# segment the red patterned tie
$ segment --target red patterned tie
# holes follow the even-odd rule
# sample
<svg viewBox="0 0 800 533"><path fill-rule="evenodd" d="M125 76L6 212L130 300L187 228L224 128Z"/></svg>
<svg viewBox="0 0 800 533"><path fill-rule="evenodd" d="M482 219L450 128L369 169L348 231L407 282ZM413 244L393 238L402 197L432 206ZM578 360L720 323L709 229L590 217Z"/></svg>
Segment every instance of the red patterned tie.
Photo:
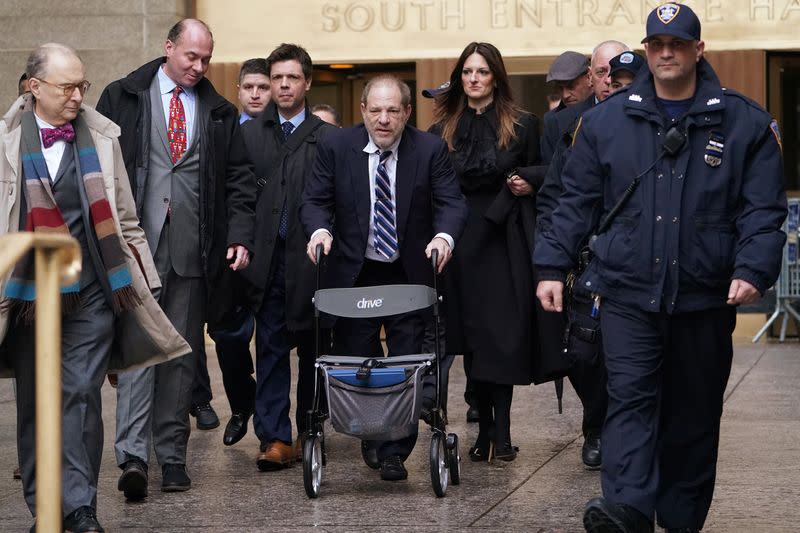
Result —
<svg viewBox="0 0 800 533"><path fill-rule="evenodd" d="M179 97L181 90L181 86L175 86L170 103L168 131L167 130L170 150L173 163L177 163L185 152L187 146L186 131L186 119L183 105Z"/></svg>

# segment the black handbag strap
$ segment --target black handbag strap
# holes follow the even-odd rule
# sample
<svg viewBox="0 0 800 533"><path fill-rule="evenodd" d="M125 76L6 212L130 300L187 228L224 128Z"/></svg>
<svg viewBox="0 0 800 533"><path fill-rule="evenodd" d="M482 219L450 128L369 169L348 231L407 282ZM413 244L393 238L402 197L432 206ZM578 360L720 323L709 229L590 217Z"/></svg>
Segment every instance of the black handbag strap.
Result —
<svg viewBox="0 0 800 533"><path fill-rule="evenodd" d="M306 118L300 125L286 140L282 145L274 162L272 172L268 178L257 178L257 185L260 191L265 186L268 180L274 178L281 170L285 159L300 147L306 139L310 136L320 127L325 123L321 119L315 120Z"/></svg>

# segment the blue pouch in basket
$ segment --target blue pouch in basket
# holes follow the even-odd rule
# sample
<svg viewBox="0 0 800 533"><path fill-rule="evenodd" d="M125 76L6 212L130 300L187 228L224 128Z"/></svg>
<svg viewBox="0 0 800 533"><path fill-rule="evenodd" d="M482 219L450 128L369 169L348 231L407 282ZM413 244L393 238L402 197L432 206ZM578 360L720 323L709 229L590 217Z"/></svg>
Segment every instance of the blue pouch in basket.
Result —
<svg viewBox="0 0 800 533"><path fill-rule="evenodd" d="M369 376L366 380L359 379L355 376L359 368L337 369L327 369L328 375L337 379L351 386L375 388L396 385L403 382L407 379L406 369L399 367L395 368L375 368L371 369Z"/></svg>

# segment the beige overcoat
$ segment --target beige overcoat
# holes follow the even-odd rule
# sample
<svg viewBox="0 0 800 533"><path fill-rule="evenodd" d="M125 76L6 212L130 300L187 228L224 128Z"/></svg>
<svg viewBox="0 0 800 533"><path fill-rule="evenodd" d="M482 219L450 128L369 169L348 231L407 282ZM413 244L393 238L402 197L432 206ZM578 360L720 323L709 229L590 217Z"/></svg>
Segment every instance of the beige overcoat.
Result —
<svg viewBox="0 0 800 533"><path fill-rule="evenodd" d="M81 110L93 139L105 183L107 197L111 206L117 234L133 279L133 287L143 304L121 314L116 318L114 347L109 365L109 373L154 365L189 353L192 349L174 328L151 294L150 287L157 288L161 285L143 230L140 228L119 142L120 128L92 108L84 105ZM0 229L0 235L19 231L22 174L20 153L21 119L23 111L31 107L31 96L27 94L19 98L0 121ZM10 377L9 354L3 352L2 344L11 326L7 314L0 305L0 377ZM141 267L128 246L136 248L141 259ZM0 298L8 276L0 278Z"/></svg>

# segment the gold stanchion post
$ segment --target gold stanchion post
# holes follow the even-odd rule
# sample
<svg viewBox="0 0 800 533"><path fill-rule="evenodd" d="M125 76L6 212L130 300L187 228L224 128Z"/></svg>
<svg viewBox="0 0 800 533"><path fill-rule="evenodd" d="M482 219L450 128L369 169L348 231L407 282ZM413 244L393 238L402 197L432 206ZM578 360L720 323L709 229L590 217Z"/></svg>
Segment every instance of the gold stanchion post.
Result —
<svg viewBox="0 0 800 533"><path fill-rule="evenodd" d="M38 532L62 532L62 464L61 453L62 449L61 340L61 307L60 294L61 264L60 257L62 252L57 248L41 247L35 249L36 289L37 293L35 333L36 337L36 500L37 515L36 524Z"/></svg>

